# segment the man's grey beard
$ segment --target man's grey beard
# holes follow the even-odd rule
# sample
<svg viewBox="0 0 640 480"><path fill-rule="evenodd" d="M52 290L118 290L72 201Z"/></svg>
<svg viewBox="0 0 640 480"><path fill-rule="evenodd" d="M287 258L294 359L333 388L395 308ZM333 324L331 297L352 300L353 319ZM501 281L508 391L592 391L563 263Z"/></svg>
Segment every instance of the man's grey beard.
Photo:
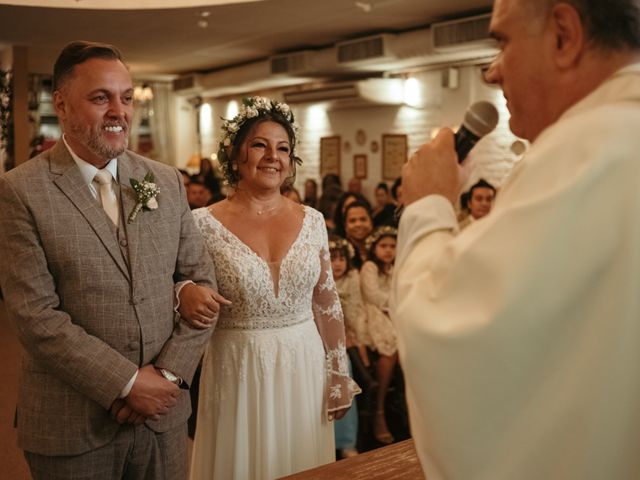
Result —
<svg viewBox="0 0 640 480"><path fill-rule="evenodd" d="M90 130L88 131L72 122L69 123L69 128L72 134L86 146L95 155L105 160L110 160L117 157L127 150L129 137L126 137L123 145L119 148L114 147L101 138L100 134L95 134Z"/></svg>
<svg viewBox="0 0 640 480"><path fill-rule="evenodd" d="M121 148L116 148L105 142L101 142L101 137L90 134L88 139L87 146L92 152L101 158L108 159L112 159L117 157L126 151L128 144L128 137L129 136L125 137L125 141Z"/></svg>

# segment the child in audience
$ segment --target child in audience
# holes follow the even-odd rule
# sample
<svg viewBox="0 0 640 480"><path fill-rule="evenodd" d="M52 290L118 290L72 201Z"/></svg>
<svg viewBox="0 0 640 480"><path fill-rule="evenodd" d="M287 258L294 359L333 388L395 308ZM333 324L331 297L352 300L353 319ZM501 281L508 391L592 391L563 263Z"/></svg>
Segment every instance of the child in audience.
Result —
<svg viewBox="0 0 640 480"><path fill-rule="evenodd" d="M376 401L376 410L373 429L375 439L381 443L386 444L392 443L394 439L388 429L385 416L385 398L397 360L397 349L396 332L388 313L392 270L395 258L397 233L396 229L388 226L381 226L366 238L365 245L369 260L365 262L360 271L361 287L367 321L367 345L379 353L376 368L377 380L379 384Z"/></svg>

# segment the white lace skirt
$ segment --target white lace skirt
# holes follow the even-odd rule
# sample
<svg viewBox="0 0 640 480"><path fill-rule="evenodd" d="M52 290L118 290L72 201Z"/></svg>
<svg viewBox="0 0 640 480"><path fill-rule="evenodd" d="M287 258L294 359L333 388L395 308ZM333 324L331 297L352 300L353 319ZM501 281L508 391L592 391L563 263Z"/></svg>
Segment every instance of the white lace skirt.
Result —
<svg viewBox="0 0 640 480"><path fill-rule="evenodd" d="M196 434L190 473L192 480L233 480L272 479L331 462L335 459L333 424L327 420L325 401L325 374L324 351L321 338L312 319L289 327L260 330L215 330L203 361Z"/></svg>

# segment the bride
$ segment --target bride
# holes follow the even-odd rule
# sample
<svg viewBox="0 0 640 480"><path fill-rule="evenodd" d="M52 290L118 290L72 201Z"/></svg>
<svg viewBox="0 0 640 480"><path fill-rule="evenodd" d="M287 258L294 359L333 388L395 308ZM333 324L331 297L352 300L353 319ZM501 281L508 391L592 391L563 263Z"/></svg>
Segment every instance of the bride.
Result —
<svg viewBox="0 0 640 480"><path fill-rule="evenodd" d="M360 389L348 376L342 312L332 275L325 224L320 212L293 202L280 195L280 187L294 178L297 159L295 155L296 129L289 106L261 97L246 98L238 116L223 124L224 135L218 157L227 180L235 190L226 200L193 212L215 266L220 293L233 303L221 308L218 323L204 357L199 399L198 420L191 469L191 479L272 479L333 461L335 456L332 420L342 418ZM194 326L204 326L194 319Z"/></svg>

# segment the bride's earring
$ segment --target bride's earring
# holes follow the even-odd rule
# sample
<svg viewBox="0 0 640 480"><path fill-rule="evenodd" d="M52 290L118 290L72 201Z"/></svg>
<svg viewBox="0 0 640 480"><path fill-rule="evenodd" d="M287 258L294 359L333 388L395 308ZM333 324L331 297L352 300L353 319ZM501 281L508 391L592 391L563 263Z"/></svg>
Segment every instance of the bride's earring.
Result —
<svg viewBox="0 0 640 480"><path fill-rule="evenodd" d="M232 171L234 171L234 172L238 170L237 164L235 163L234 162L231 166Z"/></svg>

